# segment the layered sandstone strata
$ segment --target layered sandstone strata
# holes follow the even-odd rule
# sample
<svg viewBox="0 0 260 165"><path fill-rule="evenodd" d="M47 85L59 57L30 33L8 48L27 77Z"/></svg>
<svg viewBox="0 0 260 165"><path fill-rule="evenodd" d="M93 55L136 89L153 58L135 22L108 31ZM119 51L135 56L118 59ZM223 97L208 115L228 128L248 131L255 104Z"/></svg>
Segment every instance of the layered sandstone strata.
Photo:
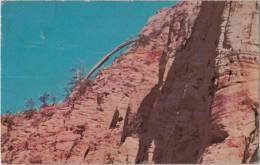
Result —
<svg viewBox="0 0 260 165"><path fill-rule="evenodd" d="M7 163L249 163L257 161L258 141L258 121L259 105L258 90L259 74L258 70L259 60L259 21L258 3L253 1L247 2L231 2L190 1L180 3L174 7L161 9L157 14L150 18L148 23L140 33L138 41L118 58L107 68L102 70L92 82L85 81L73 92L78 97L72 97L63 103L43 108L38 111L29 111L12 115L8 114L1 116L1 142L2 162Z"/></svg>

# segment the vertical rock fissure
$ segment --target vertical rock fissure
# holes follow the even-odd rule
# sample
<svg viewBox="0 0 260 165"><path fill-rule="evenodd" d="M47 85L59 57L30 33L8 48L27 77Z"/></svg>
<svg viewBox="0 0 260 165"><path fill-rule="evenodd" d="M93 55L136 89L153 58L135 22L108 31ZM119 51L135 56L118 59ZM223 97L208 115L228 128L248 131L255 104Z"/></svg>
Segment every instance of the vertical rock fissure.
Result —
<svg viewBox="0 0 260 165"><path fill-rule="evenodd" d="M138 111L139 116L143 122L142 126L139 130L139 151L136 159L136 163L141 163L147 160L148 153L147 152L152 141L154 141L155 147L152 160L156 163L197 163L199 159L208 143L209 136L210 109L214 93L215 59L217 55L217 44L220 34L221 19L225 4L225 2L203 2L192 32L191 38L184 48L175 53L175 59L168 73L166 80L163 85L159 71L159 82L144 99ZM162 90L160 91L160 85L162 85ZM163 54L162 61L164 56Z"/></svg>
<svg viewBox="0 0 260 165"><path fill-rule="evenodd" d="M150 92L143 100L139 108L137 115L140 120L141 121L140 126L138 129L139 139L139 148L135 162L138 163L142 163L143 161L148 159L148 151L150 144L151 146L152 138L146 137L146 133L148 133L149 126L148 122L150 118L150 113L149 113L153 108L155 102L160 91L160 89L161 85L162 87L164 74L167 62L168 50L168 48L172 41L171 42L171 38L173 31L173 25L174 17L173 17L170 22L170 23L166 45L159 62L159 64L158 83L152 88Z"/></svg>
<svg viewBox="0 0 260 165"><path fill-rule="evenodd" d="M259 137L259 123L258 111L259 105L256 103L255 103L249 107L254 111L255 121L255 129L250 133L249 137L245 137L245 146L243 158L242 163L253 163L257 160L256 158L259 147L259 145L258 143L256 148L252 147L251 145L257 145L253 143L255 142L253 141L258 141ZM255 149L253 152L251 151L253 154L250 154L250 150L252 150Z"/></svg>
<svg viewBox="0 0 260 165"><path fill-rule="evenodd" d="M230 1L230 2L225 4L230 7L228 9L228 14L227 21L225 26L224 39L223 44L223 48L230 49L231 47L230 42L227 36L229 32L228 30L229 26L229 20L231 13L231 9L232 1Z"/></svg>
<svg viewBox="0 0 260 165"><path fill-rule="evenodd" d="M124 121L122 134L121 137L120 144L124 143L126 138L128 135L129 130L128 132L129 118L128 120L130 113L130 106L128 105Z"/></svg>

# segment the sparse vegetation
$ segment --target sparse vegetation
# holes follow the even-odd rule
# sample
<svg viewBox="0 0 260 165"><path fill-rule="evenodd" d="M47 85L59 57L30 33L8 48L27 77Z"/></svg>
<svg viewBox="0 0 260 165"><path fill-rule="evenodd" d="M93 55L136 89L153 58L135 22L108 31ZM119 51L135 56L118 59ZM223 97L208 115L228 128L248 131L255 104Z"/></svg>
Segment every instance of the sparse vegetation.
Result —
<svg viewBox="0 0 260 165"><path fill-rule="evenodd" d="M8 125L13 124L13 119L9 116L5 116L7 117L4 117L2 121L3 125Z"/></svg>
<svg viewBox="0 0 260 165"><path fill-rule="evenodd" d="M53 105L56 104L56 97L54 96L51 97L52 103Z"/></svg>
<svg viewBox="0 0 260 165"><path fill-rule="evenodd" d="M48 100L50 95L46 92L44 92L43 95L40 96L39 99L42 104L41 107L45 107L48 106Z"/></svg>
<svg viewBox="0 0 260 165"><path fill-rule="evenodd" d="M144 35L139 35L139 39L137 41L137 45L145 46L149 44L150 42L149 37Z"/></svg>
<svg viewBox="0 0 260 165"><path fill-rule="evenodd" d="M30 110L34 109L35 105L35 101L31 98L27 100L26 99L25 106L28 110Z"/></svg>
<svg viewBox="0 0 260 165"><path fill-rule="evenodd" d="M73 72L73 76L72 77L69 81L67 87L64 88L65 92L65 96L66 98L70 95L73 90L81 81L82 79L83 81L85 71L86 69L83 64L82 61L79 66L80 67L74 68L72 68L71 71Z"/></svg>
<svg viewBox="0 0 260 165"><path fill-rule="evenodd" d="M11 130L14 123L13 117L12 116L8 114L9 115L7 115L3 117L2 116L2 121L1 121L3 125L7 126L8 131L10 131Z"/></svg>
<svg viewBox="0 0 260 165"><path fill-rule="evenodd" d="M89 85L91 81L87 79L86 81L80 81L80 86L78 91L80 96L84 94L86 90L86 89Z"/></svg>

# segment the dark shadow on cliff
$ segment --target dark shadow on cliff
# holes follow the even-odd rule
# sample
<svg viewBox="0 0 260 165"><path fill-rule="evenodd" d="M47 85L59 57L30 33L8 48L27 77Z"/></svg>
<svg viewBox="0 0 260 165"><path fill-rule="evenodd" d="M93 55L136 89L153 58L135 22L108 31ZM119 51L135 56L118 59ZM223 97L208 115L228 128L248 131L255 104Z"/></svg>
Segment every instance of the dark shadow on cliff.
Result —
<svg viewBox="0 0 260 165"><path fill-rule="evenodd" d="M215 90L214 81L215 83L215 59L217 55L216 49L220 33L221 18L224 8L225 2L203 2L190 39L185 46L176 53L174 61L169 71L165 82L163 84L163 77L167 60L167 56L168 52L167 48L163 53L159 67L159 79L158 84L154 86L150 93L144 99L139 108L137 115L140 119L141 125L138 131L139 139L139 150L136 159L136 163L141 163L148 160L148 150L153 141L155 147L152 160L156 163L196 163L200 161L200 157L209 142L210 109ZM169 38L167 43L167 47L171 44L171 38L172 32L170 26L169 33Z"/></svg>

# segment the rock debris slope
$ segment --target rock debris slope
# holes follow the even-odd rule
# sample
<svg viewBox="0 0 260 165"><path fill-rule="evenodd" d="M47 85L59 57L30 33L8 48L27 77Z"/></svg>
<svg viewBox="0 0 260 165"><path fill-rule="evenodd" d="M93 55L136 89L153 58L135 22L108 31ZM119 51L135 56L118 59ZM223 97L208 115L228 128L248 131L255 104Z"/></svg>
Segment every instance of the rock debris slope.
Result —
<svg viewBox="0 0 260 165"><path fill-rule="evenodd" d="M114 61L110 67L103 69L93 81L84 80L76 88L69 99L60 104L47 106L37 111L28 111L16 114L1 115L1 150L3 163L252 163L258 161L258 128L259 100L258 96L259 34L259 21L258 2L250 1L218 1L190 1L180 3L174 7L161 9L157 14L150 18L147 24L140 33L139 38L130 48Z"/></svg>

